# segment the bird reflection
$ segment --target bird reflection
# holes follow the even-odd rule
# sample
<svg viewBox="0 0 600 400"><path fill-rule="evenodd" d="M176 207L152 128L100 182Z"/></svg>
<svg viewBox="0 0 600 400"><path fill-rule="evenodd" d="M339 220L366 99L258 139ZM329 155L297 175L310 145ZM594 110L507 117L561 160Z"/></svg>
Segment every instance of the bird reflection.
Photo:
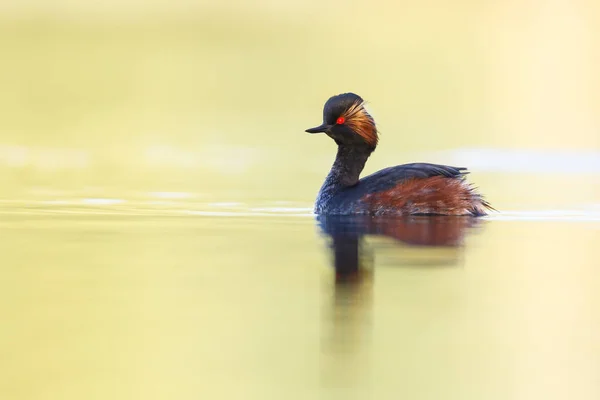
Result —
<svg viewBox="0 0 600 400"><path fill-rule="evenodd" d="M333 257L332 264L336 273L336 281L341 282L358 280L363 272L370 269L368 261L372 263L373 257L371 253L372 249L367 249L365 242L366 236L380 237L391 239L386 245L397 249L400 256L404 255L417 257L409 262L405 258L397 264L457 265L458 261L456 250L462 249L467 233L477 226L478 220L472 217L414 216L399 218L359 216L318 216L318 223L324 235L330 239L331 252ZM435 252L435 248L450 250L445 257ZM387 247L384 243L378 247Z"/></svg>
<svg viewBox="0 0 600 400"><path fill-rule="evenodd" d="M331 263L335 272L334 286L330 287L332 300L325 315L322 349L321 384L328 387L368 386L370 350L369 341L372 315L375 254L383 258L383 265L398 267L450 267L460 265L465 238L480 223L473 217L414 216L399 218L359 216L319 216L317 222L330 247Z"/></svg>

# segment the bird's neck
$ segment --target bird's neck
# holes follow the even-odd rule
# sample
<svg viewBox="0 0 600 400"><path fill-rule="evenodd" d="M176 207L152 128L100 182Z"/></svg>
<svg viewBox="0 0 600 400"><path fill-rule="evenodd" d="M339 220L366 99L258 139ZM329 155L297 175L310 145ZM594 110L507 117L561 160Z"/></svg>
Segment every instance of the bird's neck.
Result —
<svg viewBox="0 0 600 400"><path fill-rule="evenodd" d="M337 193L346 188L351 187L357 184L361 173L367 161L373 150L372 148L363 146L349 146L339 145L336 157L331 169L324 182L319 192L317 203L324 203Z"/></svg>

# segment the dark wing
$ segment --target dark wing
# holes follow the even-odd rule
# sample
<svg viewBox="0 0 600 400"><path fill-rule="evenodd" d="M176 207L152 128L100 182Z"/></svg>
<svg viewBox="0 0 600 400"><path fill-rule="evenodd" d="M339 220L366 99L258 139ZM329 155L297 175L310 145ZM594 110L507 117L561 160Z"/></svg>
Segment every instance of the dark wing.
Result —
<svg viewBox="0 0 600 400"><path fill-rule="evenodd" d="M339 193L336 197L336 204L342 209L347 206L356 202L363 198L365 195L386 190L394 187L403 181L416 178L428 178L438 176L461 179L467 173L466 168L424 163L410 163L387 168L381 170L359 180L357 184Z"/></svg>
<svg viewBox="0 0 600 400"><path fill-rule="evenodd" d="M385 190L393 187L401 182L409 179L422 178L430 178L436 176L441 176L460 179L468 173L467 168L425 163L410 163L387 168L374 173L360 180L354 190L361 193L361 197L366 194Z"/></svg>

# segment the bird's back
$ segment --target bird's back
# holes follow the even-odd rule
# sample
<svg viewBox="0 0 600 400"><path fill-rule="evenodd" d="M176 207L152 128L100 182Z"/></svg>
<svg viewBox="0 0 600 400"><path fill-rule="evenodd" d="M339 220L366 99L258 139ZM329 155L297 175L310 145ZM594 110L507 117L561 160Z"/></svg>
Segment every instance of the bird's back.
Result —
<svg viewBox="0 0 600 400"><path fill-rule="evenodd" d="M489 205L463 177L469 172L464 168L426 163L410 163L387 168L360 179L356 185L346 188L335 195L321 208L320 213L331 214L413 215L423 214L444 215L465 215L478 216L486 214L486 209L492 209Z"/></svg>

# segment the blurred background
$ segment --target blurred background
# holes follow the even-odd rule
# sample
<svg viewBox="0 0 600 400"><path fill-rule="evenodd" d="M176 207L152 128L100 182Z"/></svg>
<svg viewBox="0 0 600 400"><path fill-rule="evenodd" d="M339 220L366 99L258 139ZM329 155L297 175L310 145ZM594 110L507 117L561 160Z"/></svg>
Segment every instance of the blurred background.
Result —
<svg viewBox="0 0 600 400"><path fill-rule="evenodd" d="M597 0L475 0L374 1L6 0L0 1L0 398L8 400L151 399L494 399L600 399L600 283L598 233L600 214L600 4ZM364 174L392 165L421 161L469 167L471 180L500 212L471 225L432 219L340 224L314 221L312 203L335 155L335 144L326 137L303 132L321 122L323 103L331 96L348 90L365 97L381 131L380 145L367 164Z"/></svg>
<svg viewBox="0 0 600 400"><path fill-rule="evenodd" d="M584 0L561 0L426 2L264 1L223 2L175 0L125 1L25 0L0 3L0 111L0 195L5 199L52 198L69 195L127 199L159 192L218 201L300 201L310 206L335 154L334 144L328 138L308 136L303 130L320 122L323 104L330 95L353 90L367 100L381 130L381 145L367 165L365 174L390 165L416 161L459 164L470 168L477 183L499 209L558 207L598 200L600 101L600 4Z"/></svg>

